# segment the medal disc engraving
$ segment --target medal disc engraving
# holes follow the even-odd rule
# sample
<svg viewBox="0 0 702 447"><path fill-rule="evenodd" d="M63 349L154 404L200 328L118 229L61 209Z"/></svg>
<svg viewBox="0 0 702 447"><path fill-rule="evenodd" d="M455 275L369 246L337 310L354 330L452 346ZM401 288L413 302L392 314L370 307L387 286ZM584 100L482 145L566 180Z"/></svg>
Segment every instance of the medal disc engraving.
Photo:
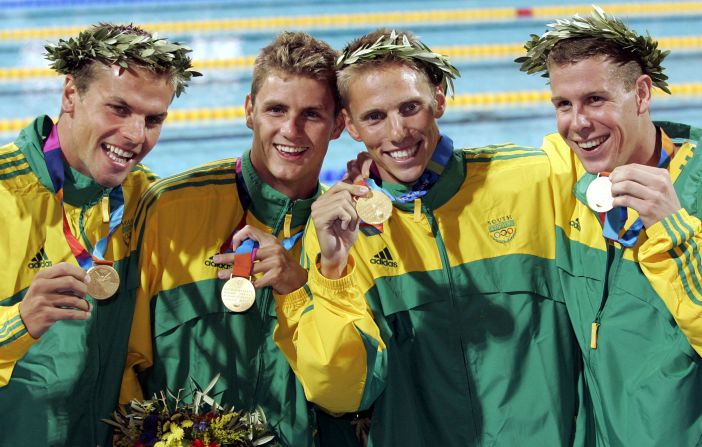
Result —
<svg viewBox="0 0 702 447"><path fill-rule="evenodd" d="M233 276L224 285L221 292L221 298L224 305L230 310L234 312L243 312L249 309L255 301L255 289L251 281L246 278Z"/></svg>
<svg viewBox="0 0 702 447"><path fill-rule="evenodd" d="M588 187L586 193L586 198L588 206L593 210L597 212L607 212L613 208L613 197L611 192L612 184L610 178L605 176L600 176L593 180Z"/></svg>
<svg viewBox="0 0 702 447"><path fill-rule="evenodd" d="M119 288L120 278L116 270L110 265L97 264L90 268L87 272L91 279L90 283L88 285L88 294L97 300L104 300L113 296Z"/></svg>
<svg viewBox="0 0 702 447"><path fill-rule="evenodd" d="M368 196L358 198L355 205L358 216L366 223L373 225L381 224L387 221L391 216L393 207L391 199L381 192L372 190Z"/></svg>

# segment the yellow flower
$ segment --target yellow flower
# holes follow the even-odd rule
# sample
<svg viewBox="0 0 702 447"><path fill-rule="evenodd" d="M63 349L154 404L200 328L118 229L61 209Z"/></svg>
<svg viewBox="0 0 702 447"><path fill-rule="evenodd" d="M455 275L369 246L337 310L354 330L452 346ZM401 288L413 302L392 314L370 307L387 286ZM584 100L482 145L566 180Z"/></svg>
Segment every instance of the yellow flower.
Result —
<svg viewBox="0 0 702 447"><path fill-rule="evenodd" d="M171 424L171 428L170 433L167 434L165 438L166 439L166 443L165 447L182 447L183 445L182 441L184 437L184 430L176 424Z"/></svg>

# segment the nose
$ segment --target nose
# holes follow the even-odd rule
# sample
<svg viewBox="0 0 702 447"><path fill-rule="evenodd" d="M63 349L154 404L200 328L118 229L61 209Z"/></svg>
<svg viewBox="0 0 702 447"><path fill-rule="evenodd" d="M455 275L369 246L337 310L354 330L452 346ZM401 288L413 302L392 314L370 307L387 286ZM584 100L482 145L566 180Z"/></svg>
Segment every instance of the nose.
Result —
<svg viewBox="0 0 702 447"><path fill-rule="evenodd" d="M571 129L575 132L582 133L582 132L591 130L592 124L585 110L581 108L573 108L573 116L571 122Z"/></svg>
<svg viewBox="0 0 702 447"><path fill-rule="evenodd" d="M287 138L293 140L299 136L301 126L300 121L297 116L287 116L281 126L281 134Z"/></svg>
<svg viewBox="0 0 702 447"><path fill-rule="evenodd" d="M392 114L388 116L389 129L389 133L393 142L398 143L402 142L407 136L407 130L403 119L400 115L396 114Z"/></svg>
<svg viewBox="0 0 702 447"><path fill-rule="evenodd" d="M145 140L146 130L146 125L144 117L136 116L132 116L125 124L122 129L122 132L125 138L130 142L136 145L143 144Z"/></svg>

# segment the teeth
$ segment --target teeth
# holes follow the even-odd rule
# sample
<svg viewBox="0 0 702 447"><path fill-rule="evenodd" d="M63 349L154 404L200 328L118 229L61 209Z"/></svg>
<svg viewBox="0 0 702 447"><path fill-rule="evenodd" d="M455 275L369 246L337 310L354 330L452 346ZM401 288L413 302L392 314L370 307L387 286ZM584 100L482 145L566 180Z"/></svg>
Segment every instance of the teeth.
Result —
<svg viewBox="0 0 702 447"><path fill-rule="evenodd" d="M105 147L108 151L108 155L112 159L117 161L130 160L134 155L133 153L123 150L111 144L105 143ZM119 159L115 158L116 155Z"/></svg>
<svg viewBox="0 0 702 447"><path fill-rule="evenodd" d="M584 142L577 142L578 146L582 149L590 149L599 145L604 142L607 138L608 137L604 136L599 138L598 138Z"/></svg>
<svg viewBox="0 0 702 447"><path fill-rule="evenodd" d="M304 147L297 147L284 145L276 144L273 146L279 151L284 153L293 154L298 154L303 152L308 148Z"/></svg>
<svg viewBox="0 0 702 447"><path fill-rule="evenodd" d="M392 158L396 160L401 160L406 159L411 157L416 153L417 149L417 147L410 149L402 149L389 152L385 153L388 155Z"/></svg>

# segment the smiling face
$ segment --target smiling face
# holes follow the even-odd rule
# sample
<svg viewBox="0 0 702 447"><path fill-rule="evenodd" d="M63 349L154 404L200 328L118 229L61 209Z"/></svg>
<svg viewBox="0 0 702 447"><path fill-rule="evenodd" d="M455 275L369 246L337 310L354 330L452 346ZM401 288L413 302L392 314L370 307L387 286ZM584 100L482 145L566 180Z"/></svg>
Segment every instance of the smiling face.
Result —
<svg viewBox="0 0 702 447"><path fill-rule="evenodd" d="M128 174L152 149L160 136L161 128L174 93L174 88L167 76L158 76L144 69L138 68L124 70L117 66L111 66L95 63L94 75L85 91L79 91L72 76L68 75L65 80L62 101L62 113L58 122L59 137L63 153L70 166L104 186L114 187L122 183Z"/></svg>
<svg viewBox="0 0 702 447"><path fill-rule="evenodd" d="M343 111L349 133L355 140L363 142L379 170L382 180L394 183L412 184L421 176L432 156L440 137L436 119L442 116L445 109L445 97L439 88L435 87L419 72L399 63L394 63L366 69L360 72L351 80L348 91L347 106Z"/></svg>
<svg viewBox="0 0 702 447"><path fill-rule="evenodd" d="M246 99L245 109L247 126L253 130L253 139L251 152L251 162L261 179L278 191L293 199L310 197L316 190L319 174L330 140L338 138L343 129L343 121L340 114L335 114L335 99L328 83L305 76L272 71L264 80L253 102L250 94Z"/></svg>
<svg viewBox="0 0 702 447"><path fill-rule="evenodd" d="M649 164L654 163L655 131L649 115L652 83L650 77L642 75L636 80L632 88L627 90L625 82L621 75L619 66L604 56L598 56L570 64L549 66L549 77L558 130L560 134L581 161L588 172L595 173L606 171L611 172L615 167L632 163Z"/></svg>

